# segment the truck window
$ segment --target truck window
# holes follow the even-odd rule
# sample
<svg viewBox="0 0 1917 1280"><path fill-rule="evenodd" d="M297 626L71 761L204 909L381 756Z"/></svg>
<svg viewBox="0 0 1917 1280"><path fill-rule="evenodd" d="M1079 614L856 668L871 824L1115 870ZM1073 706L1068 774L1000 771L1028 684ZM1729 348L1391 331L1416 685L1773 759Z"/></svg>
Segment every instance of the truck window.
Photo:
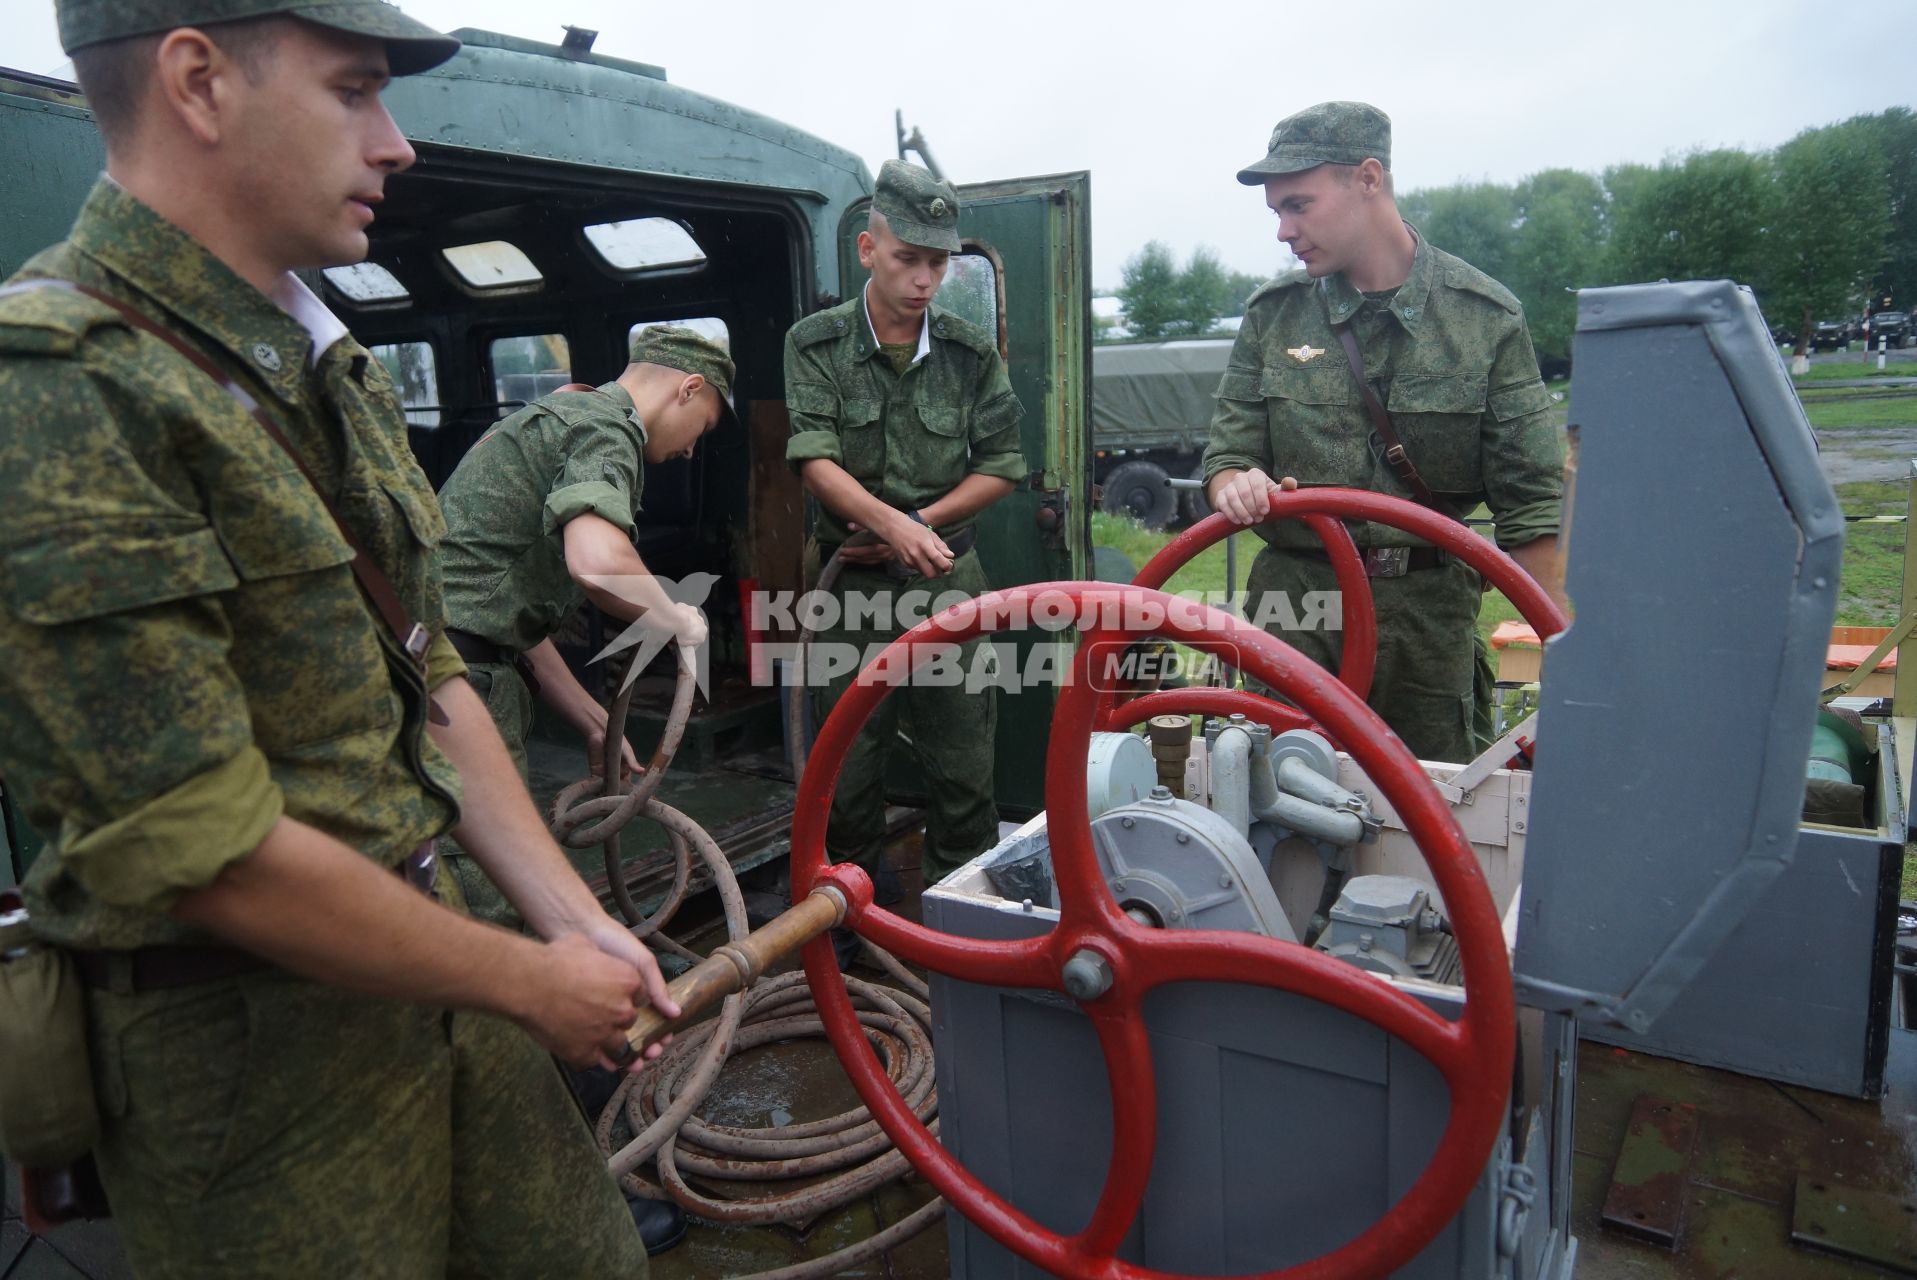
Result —
<svg viewBox="0 0 1917 1280"><path fill-rule="evenodd" d="M489 345L489 361L498 408L497 417L504 417L523 405L572 381L569 343L563 334L553 333L495 339Z"/></svg>
<svg viewBox="0 0 1917 1280"><path fill-rule="evenodd" d="M703 266L707 255L683 224L661 216L594 224L583 229L585 238L607 267L623 274Z"/></svg>
<svg viewBox="0 0 1917 1280"><path fill-rule="evenodd" d="M444 248L441 255L470 289L486 291L538 285L543 281L542 274L522 250L509 242L497 240Z"/></svg>
<svg viewBox="0 0 1917 1280"><path fill-rule="evenodd" d="M1005 348L1004 338L999 329L1001 287L996 265L988 254L973 248L951 256L946 277L934 298L939 306L977 325L997 338L1002 356Z"/></svg>
<svg viewBox="0 0 1917 1280"><path fill-rule="evenodd" d="M371 303L394 302L406 299L410 296L405 287L383 266L368 261L346 266L327 268L322 272L327 281L355 303Z"/></svg>
<svg viewBox="0 0 1917 1280"><path fill-rule="evenodd" d="M370 350L384 365L396 384L408 426L435 429L442 423L435 354L431 344L422 340L376 345Z"/></svg>

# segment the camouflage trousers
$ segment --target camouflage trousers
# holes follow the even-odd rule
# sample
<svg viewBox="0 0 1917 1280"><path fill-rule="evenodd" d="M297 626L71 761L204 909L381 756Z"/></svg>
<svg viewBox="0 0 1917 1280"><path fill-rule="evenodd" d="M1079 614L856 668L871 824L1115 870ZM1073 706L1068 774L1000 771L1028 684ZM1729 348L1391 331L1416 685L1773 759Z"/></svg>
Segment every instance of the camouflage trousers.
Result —
<svg viewBox="0 0 1917 1280"><path fill-rule="evenodd" d="M885 778L895 740L902 732L921 768L928 809L922 866L926 886L935 883L997 842L998 817L994 794L996 690L988 688L968 692L963 681L954 686L909 685L890 692L857 736L839 778L828 823L827 852L831 861L855 861L870 871L876 867L884 836ZM899 580L878 569L846 566L836 589L841 603L850 592L896 601L906 592L979 594L991 590L975 552L966 552L946 577ZM845 616L813 638L814 670L831 646L856 646L862 668L867 651L908 631L888 606L881 625L847 628ZM856 669L836 674L815 697L815 723L821 724L855 679ZM974 640L961 647L958 669L970 672L983 640Z"/></svg>
<svg viewBox="0 0 1917 1280"><path fill-rule="evenodd" d="M96 1158L133 1268L146 1280L213 1280L274 1275L414 1278L576 1276L644 1280L648 1260L628 1209L551 1059L514 1025L498 1017L373 998L266 970L240 977L138 994L90 992L90 1045L104 1127Z"/></svg>
<svg viewBox="0 0 1917 1280"><path fill-rule="evenodd" d="M1488 725L1488 702L1481 711L1480 700L1489 697L1488 662L1474 636L1481 595L1481 577L1467 565L1456 562L1370 582L1378 621L1378 653L1369 703L1419 759L1456 763L1470 760L1478 752L1478 737ZM1337 674L1344 640L1343 630L1311 626L1286 630L1281 623L1288 613L1307 624L1314 616L1305 599L1306 593L1338 591L1330 563L1265 547L1255 558L1247 578L1247 612L1257 618L1266 593L1285 592L1292 607L1286 611L1267 608L1267 629L1314 662ZM1342 615L1334 602L1329 615L1334 624Z"/></svg>
<svg viewBox="0 0 1917 1280"><path fill-rule="evenodd" d="M504 663L468 663L468 680L482 699L509 752L523 782L530 783L526 744L533 720L532 694L514 666ZM444 867L458 883L470 913L476 918L514 930L524 930L524 920L489 877L449 836L440 842Z"/></svg>

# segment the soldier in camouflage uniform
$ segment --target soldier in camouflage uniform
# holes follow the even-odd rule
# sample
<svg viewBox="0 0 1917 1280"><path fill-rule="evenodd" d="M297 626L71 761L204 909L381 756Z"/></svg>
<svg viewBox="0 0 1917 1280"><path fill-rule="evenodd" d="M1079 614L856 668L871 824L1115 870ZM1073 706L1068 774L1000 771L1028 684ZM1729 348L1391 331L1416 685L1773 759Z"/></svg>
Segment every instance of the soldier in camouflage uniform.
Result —
<svg viewBox="0 0 1917 1280"><path fill-rule="evenodd" d="M608 711L580 686L553 645L552 635L587 597L621 621L655 617L690 649L705 638L698 609L666 600L631 542L641 504L644 464L690 456L699 438L729 417L734 364L724 349L690 329L660 324L637 332L630 342L630 363L618 378L593 390L559 390L512 414L472 446L439 494L449 533L440 550L450 634L524 781L528 776L525 750L534 693L588 738L591 760L599 761ZM447 860L474 915L511 927L520 922L497 889L460 850L447 849ZM627 744L627 767L638 767Z"/></svg>
<svg viewBox="0 0 1917 1280"><path fill-rule="evenodd" d="M821 507L816 535L821 558L836 552L845 566L837 588L841 603L852 594L898 601L905 592L978 594L991 589L972 546L977 513L1009 493L1027 470L1020 448L1020 408L993 336L931 304L953 253L960 249L956 192L921 168L888 160L877 178L870 224L857 240L861 263L872 275L861 296L801 320L787 335L783 370L792 430L786 454ZM998 820L993 791L995 702L991 691L916 685L892 693L861 733L841 774L828 827L827 854L877 869L884 828L884 770L900 715L923 767L930 805L922 865L928 886L994 843ZM815 653L850 644L861 653L910 629L888 608L879 625L848 626L844 614L815 640ZM819 703L827 714L854 678L845 672L832 679ZM879 545L839 548L860 529L874 532ZM978 641L967 645L960 665L969 671Z"/></svg>
<svg viewBox="0 0 1917 1280"><path fill-rule="evenodd" d="M1265 187L1267 204L1279 217L1278 235L1302 264L1253 293L1220 388L1204 467L1213 506L1240 524L1261 520L1279 486L1342 485L1410 498L1414 494L1387 464L1334 325L1349 324L1369 378L1423 481L1454 517L1485 501L1496 519L1496 540L1554 595L1561 588L1556 558L1562 470L1561 447L1518 301L1505 288L1461 260L1428 244L1396 211L1389 172L1389 118L1365 103L1333 102L1308 108L1278 123L1265 158L1238 173L1241 183ZM1475 626L1481 590L1479 574L1410 535L1381 525L1355 521L1351 531L1367 561L1379 624L1379 650L1370 703L1421 759L1468 761L1478 749ZM1269 617L1306 616L1304 593L1336 590L1335 577L1314 534L1289 520L1256 528L1265 543L1248 574L1247 597L1254 615L1266 593L1284 592L1294 606ZM1275 634L1335 672L1342 632L1273 627Z"/></svg>
<svg viewBox="0 0 1917 1280"><path fill-rule="evenodd" d="M645 1253L618 1190L542 1047L578 1063L624 1055L623 1030L647 996L671 1006L646 951L605 914L544 832L446 638L434 549L445 529L432 493L410 455L392 380L292 272L361 260L384 179L414 158L378 97L387 79L443 62L458 44L372 0L292 10L285 0L59 0L60 33L107 142L108 165L65 242L36 256L0 297L0 566L0 768L36 828L57 833L33 865L24 890L38 935L69 950L88 992L88 1042L102 1129L94 1154L130 1258L142 1276L645 1274ZM490 929L433 899L431 839L455 824L475 852L513 869L508 884L549 943ZM283 448L240 402L243 394L284 430ZM218 374L198 369L172 342L194 349Z"/></svg>

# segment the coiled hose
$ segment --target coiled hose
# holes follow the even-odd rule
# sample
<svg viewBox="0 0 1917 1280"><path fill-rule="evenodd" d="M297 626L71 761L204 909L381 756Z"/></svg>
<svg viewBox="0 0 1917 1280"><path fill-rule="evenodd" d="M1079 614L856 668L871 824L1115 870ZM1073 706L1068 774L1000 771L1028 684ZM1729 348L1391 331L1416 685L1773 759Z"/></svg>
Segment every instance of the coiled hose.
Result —
<svg viewBox="0 0 1917 1280"><path fill-rule="evenodd" d="M622 1081L594 1126L596 1137L623 1189L642 1198L670 1199L701 1220L749 1226L806 1221L843 1206L911 1170L864 1106L820 1121L778 1128L744 1128L710 1124L695 1116L733 1052L825 1033L802 973L791 971L725 999L717 1016L678 1033L663 1055ZM554 836L574 849L603 844L612 897L637 938L696 962L702 958L661 932L686 897L695 851L714 880L729 940L742 939L750 931L738 882L724 853L703 827L654 797L690 716L692 665L681 656L675 695L660 746L631 792L620 777L621 749L634 686L627 682L611 708L600 774L571 784L555 799L551 825ZM900 987L892 988L847 977L847 986L872 1044L913 1112L936 1132L936 1097L927 985L895 958L867 942L867 952ZM658 911L644 918L633 902L619 855L619 831L639 815L661 824L670 839L675 865L674 881ZM761 1273L743 1280L821 1280L897 1246L943 1218L944 1200L938 1197L866 1240L817 1259ZM685 1182L685 1173L716 1181L744 1184L832 1174L823 1181L772 1197L721 1198L703 1194ZM796 781L804 762L803 716L790 716ZM634 1135L615 1150L613 1133L623 1118ZM838 576L836 556L818 584L828 592ZM636 1172L649 1160L656 1166L656 1182Z"/></svg>

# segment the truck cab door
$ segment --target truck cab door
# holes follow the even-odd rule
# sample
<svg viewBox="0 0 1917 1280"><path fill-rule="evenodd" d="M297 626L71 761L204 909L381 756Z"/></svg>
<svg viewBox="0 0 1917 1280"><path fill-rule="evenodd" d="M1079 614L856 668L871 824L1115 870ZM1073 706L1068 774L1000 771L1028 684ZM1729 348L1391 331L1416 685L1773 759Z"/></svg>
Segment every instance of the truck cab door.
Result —
<svg viewBox="0 0 1917 1280"><path fill-rule="evenodd" d="M1029 480L979 516L977 550L990 582L1000 588L1033 582L1083 579L1090 576L1091 346L1089 263L1089 176L1083 172L959 186L961 252L954 256L935 304L996 333L1013 389L1023 405L1022 440ZM995 772L997 803L1006 811L1034 813L1042 808L1044 759L1056 689L1050 682L999 693ZM859 295L868 276L857 260L857 235L867 224L869 197L850 205L840 227L841 294L848 299ZM1057 642L1051 633L1031 631L1004 635L1021 672L1030 668L1036 647ZM900 791L916 789L901 778Z"/></svg>

